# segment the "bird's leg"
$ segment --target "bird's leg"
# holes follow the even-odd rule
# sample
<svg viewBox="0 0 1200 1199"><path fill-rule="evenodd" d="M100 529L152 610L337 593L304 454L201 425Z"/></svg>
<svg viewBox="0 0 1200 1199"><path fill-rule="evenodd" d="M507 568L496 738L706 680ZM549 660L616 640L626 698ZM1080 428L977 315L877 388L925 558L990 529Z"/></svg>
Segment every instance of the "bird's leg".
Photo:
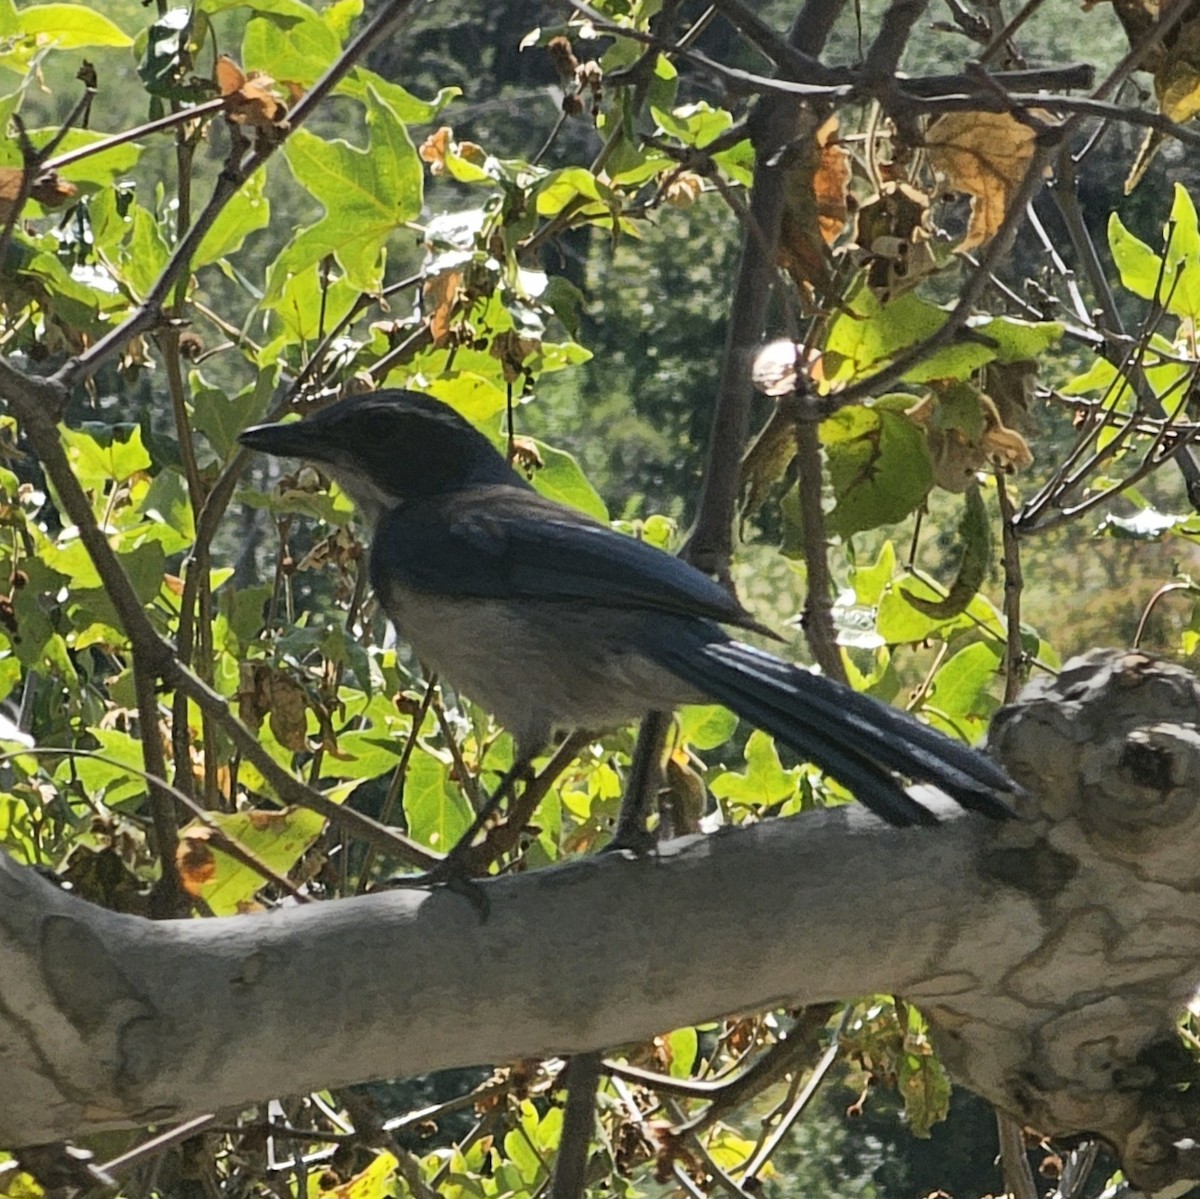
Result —
<svg viewBox="0 0 1200 1199"><path fill-rule="evenodd" d="M606 850L629 850L639 855L647 853L654 847L655 839L646 827L651 798L661 784L663 750L672 718L669 712L653 711L642 720L626 783L614 836Z"/></svg>
<svg viewBox="0 0 1200 1199"><path fill-rule="evenodd" d="M496 787L483 804L470 826L445 856L433 868L418 874L397 876L387 881L387 888L421 888L444 884L463 893L480 911L482 918L487 916L488 904L481 888L472 881L471 856L476 839L504 800L511 795L518 782L528 778L533 759L531 755L521 755L502 776Z"/></svg>
<svg viewBox="0 0 1200 1199"><path fill-rule="evenodd" d="M432 875L441 874L445 877L433 881L445 881L470 876L470 856L476 840L505 799L511 796L518 782L529 780L533 759L531 755L520 755L502 776L496 787L482 805L469 828L459 839L443 859L428 873Z"/></svg>

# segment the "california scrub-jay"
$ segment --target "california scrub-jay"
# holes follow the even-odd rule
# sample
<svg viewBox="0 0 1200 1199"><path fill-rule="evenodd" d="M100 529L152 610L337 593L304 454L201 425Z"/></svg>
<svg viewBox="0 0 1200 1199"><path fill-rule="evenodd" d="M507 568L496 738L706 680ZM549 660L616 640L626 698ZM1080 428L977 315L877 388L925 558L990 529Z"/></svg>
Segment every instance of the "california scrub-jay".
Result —
<svg viewBox="0 0 1200 1199"><path fill-rule="evenodd" d="M1015 788L1001 768L974 750L865 695L731 638L722 624L770 633L721 585L687 563L537 493L476 428L442 402L410 390L385 390L341 400L297 422L247 428L238 439L249 448L311 461L343 487L373 530L368 576L383 607L421 661L489 711L515 738L521 774L557 730L604 731L679 705L717 701L764 730L846 786L866 805L893 825L937 823L935 816L906 793L893 773L933 784L964 806L998 819L1012 814L999 794ZM463 853L486 820L485 813L458 846Z"/></svg>

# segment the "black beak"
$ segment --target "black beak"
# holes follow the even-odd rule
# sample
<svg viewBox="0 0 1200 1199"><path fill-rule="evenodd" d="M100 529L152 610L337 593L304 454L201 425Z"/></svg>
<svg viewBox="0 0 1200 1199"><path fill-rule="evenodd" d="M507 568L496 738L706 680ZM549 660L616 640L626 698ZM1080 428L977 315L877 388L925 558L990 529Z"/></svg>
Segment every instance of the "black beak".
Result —
<svg viewBox="0 0 1200 1199"><path fill-rule="evenodd" d="M319 447L320 438L314 437L310 428L302 421L264 424L245 429L238 436L239 443L254 450L278 456L312 459L321 457L313 452Z"/></svg>

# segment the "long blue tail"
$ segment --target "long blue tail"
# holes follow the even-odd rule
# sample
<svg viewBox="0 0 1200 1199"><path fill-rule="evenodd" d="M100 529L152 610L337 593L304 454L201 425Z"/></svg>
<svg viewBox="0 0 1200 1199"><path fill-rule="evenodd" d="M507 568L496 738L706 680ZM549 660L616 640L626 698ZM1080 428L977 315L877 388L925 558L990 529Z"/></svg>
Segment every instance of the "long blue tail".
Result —
<svg viewBox="0 0 1200 1199"><path fill-rule="evenodd" d="M897 826L937 823L936 816L909 796L891 772L936 786L966 808L997 819L1014 815L1000 793L1012 793L1016 786L1001 768L981 754L901 712L840 684L732 639L716 626L688 621L687 636L658 637L646 650L666 668L775 738L843 784L883 819Z"/></svg>

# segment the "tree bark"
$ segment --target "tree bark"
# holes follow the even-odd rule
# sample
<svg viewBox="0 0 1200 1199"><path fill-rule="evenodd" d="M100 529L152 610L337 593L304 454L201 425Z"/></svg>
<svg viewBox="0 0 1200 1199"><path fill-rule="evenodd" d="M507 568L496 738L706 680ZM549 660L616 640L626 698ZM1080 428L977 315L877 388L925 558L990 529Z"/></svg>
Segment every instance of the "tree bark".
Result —
<svg viewBox="0 0 1200 1199"><path fill-rule="evenodd" d="M96 909L0 856L0 1069L5 1079L0 1145L31 1145L109 1128L163 1122L306 1090L463 1065L593 1051L734 1012L889 991L923 1008L951 1075L1043 1134L1097 1136L1110 1144L1133 1183L1149 1191L1199 1174L1197 1074L1174 1036L1174 1019L1195 993L1200 967L1195 938L1200 919L1200 693L1190 674L1140 653L1095 654L1070 662L1058 679L1033 685L993 726L996 750L1024 786L1020 820L997 826L944 804L939 828L892 830L856 807L674 841L653 858L604 857L486 883L489 917L453 891L387 893L239 918L153 922Z"/></svg>

